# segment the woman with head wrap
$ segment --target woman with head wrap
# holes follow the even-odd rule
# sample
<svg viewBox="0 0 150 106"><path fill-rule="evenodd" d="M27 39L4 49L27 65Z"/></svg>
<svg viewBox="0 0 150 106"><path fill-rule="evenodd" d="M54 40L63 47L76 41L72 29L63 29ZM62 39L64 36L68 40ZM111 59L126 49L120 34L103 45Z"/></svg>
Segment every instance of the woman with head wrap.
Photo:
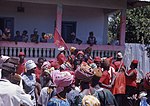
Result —
<svg viewBox="0 0 150 106"><path fill-rule="evenodd" d="M136 82L137 78L137 70L136 69L138 65L138 60L134 60L131 62L130 69L131 70L127 70L125 73L126 77L126 94L128 98L132 98L133 99L128 99L127 101L127 105L129 106L133 106L134 104L135 103L133 98L132 97L137 94L137 86Z"/></svg>
<svg viewBox="0 0 150 106"><path fill-rule="evenodd" d="M64 72L66 71L62 72L58 72L54 73L57 75L52 75L56 77L54 78L53 79L53 80L57 87L56 88L56 96L55 96L49 100L48 104L46 105L49 106L70 106L70 105L67 99L66 98L66 94L70 92L72 87L72 84L74 80L73 76L68 72Z"/></svg>
<svg viewBox="0 0 150 106"><path fill-rule="evenodd" d="M36 75L34 74L36 67L36 65L33 60L29 60L25 63L25 67L26 71L22 76L23 84L23 88L27 94L31 95L32 96L32 100L35 106L36 104L36 96L35 92L36 82Z"/></svg>

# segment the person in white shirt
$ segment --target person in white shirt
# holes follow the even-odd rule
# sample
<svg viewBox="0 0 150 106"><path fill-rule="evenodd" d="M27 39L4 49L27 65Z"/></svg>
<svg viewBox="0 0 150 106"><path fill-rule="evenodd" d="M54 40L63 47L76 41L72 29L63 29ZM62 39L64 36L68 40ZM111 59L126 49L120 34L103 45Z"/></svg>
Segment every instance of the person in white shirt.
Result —
<svg viewBox="0 0 150 106"><path fill-rule="evenodd" d="M2 66L2 78L0 80L0 106L21 106L19 105L28 106L33 106L33 102L31 101L30 96L25 93L18 85L14 84L13 84L10 82L12 77L15 74L16 70L16 66L15 68L14 64L10 63L3 63Z"/></svg>

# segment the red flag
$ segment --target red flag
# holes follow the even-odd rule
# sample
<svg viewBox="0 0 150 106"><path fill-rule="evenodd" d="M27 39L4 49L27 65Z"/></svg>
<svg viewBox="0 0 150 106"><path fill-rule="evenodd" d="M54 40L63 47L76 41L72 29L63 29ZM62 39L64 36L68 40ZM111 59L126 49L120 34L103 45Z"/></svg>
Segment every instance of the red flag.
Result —
<svg viewBox="0 0 150 106"><path fill-rule="evenodd" d="M65 42L59 33L57 29L58 28L55 28L54 37L54 43L57 47L58 45L58 49L60 47L64 47L65 49L69 49L68 48Z"/></svg>

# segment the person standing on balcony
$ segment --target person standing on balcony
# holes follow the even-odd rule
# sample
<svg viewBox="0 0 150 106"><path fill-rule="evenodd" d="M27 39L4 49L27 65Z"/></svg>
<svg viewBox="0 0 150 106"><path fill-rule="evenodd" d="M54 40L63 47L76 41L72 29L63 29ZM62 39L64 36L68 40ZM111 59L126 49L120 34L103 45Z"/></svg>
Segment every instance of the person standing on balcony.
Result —
<svg viewBox="0 0 150 106"><path fill-rule="evenodd" d="M25 56L24 52L20 52L19 55L19 60L20 58L19 62L16 73L20 75L25 72L25 65L26 59L25 61Z"/></svg>
<svg viewBox="0 0 150 106"><path fill-rule="evenodd" d="M26 43L27 43L28 39L28 34L27 36L28 33L25 29L22 34L22 41Z"/></svg>
<svg viewBox="0 0 150 106"><path fill-rule="evenodd" d="M47 43L47 39L44 38L46 37L44 37L46 33L42 32L42 34L40 38L40 42L45 43Z"/></svg>
<svg viewBox="0 0 150 106"><path fill-rule="evenodd" d="M22 36L20 35L20 31L16 31L16 36L14 38L15 43L17 44L17 42L21 42L22 40Z"/></svg>
<svg viewBox="0 0 150 106"><path fill-rule="evenodd" d="M31 42L39 43L37 42L39 42L39 38L38 31L35 27L34 32L34 34L31 34L30 38Z"/></svg>
<svg viewBox="0 0 150 106"><path fill-rule="evenodd" d="M87 45L88 43L91 47L92 46L95 44L96 44L97 40L96 42L96 37L95 37L93 32L89 32L89 36L87 41Z"/></svg>
<svg viewBox="0 0 150 106"><path fill-rule="evenodd" d="M70 38L69 36L67 41L69 41L66 43L70 43L79 44L79 46L82 42L82 40L81 40L77 38L76 39L76 35L73 31L70 35Z"/></svg>
<svg viewBox="0 0 150 106"><path fill-rule="evenodd" d="M2 40L5 41L10 41L11 40L11 36L10 29L6 28L5 29L5 30L2 36Z"/></svg>

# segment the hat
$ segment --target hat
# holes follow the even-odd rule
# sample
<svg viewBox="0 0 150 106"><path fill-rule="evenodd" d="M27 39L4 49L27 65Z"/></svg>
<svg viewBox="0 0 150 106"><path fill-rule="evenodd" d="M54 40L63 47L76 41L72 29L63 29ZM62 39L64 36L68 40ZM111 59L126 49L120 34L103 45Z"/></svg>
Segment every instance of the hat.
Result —
<svg viewBox="0 0 150 106"><path fill-rule="evenodd" d="M1 58L2 62L6 62L6 60L7 60L11 57L7 56L5 56L1 55L0 60Z"/></svg>
<svg viewBox="0 0 150 106"><path fill-rule="evenodd" d="M74 80L73 74L72 76L69 72L64 71L62 72L58 72L56 73L54 82L56 85L57 86L56 91L57 94L63 91L65 87L66 87L72 84Z"/></svg>
<svg viewBox="0 0 150 106"><path fill-rule="evenodd" d="M66 49L62 46L57 49L60 51L64 51Z"/></svg>
<svg viewBox="0 0 150 106"><path fill-rule="evenodd" d="M74 47L70 47L70 51L71 53L75 51L77 49Z"/></svg>
<svg viewBox="0 0 150 106"><path fill-rule="evenodd" d="M77 55L81 54L84 55L84 52L82 51L78 51Z"/></svg>
<svg viewBox="0 0 150 106"><path fill-rule="evenodd" d="M14 57L12 57L8 59L8 62L14 64L14 65L18 65L19 63L19 59Z"/></svg>
<svg viewBox="0 0 150 106"><path fill-rule="evenodd" d="M88 82L92 79L94 75L94 71L93 70L86 62L82 62L80 67L78 67L75 71L75 77L80 80L84 82Z"/></svg>
<svg viewBox="0 0 150 106"><path fill-rule="evenodd" d="M121 52L118 52L117 54L117 58L123 58L123 56Z"/></svg>
<svg viewBox="0 0 150 106"><path fill-rule="evenodd" d="M51 65L49 61L45 61L42 65L41 68L43 70L52 68L51 67Z"/></svg>
<svg viewBox="0 0 150 106"><path fill-rule="evenodd" d="M32 60L28 60L25 64L25 68L28 70L30 70L37 67L36 66L36 65L34 61Z"/></svg>
<svg viewBox="0 0 150 106"><path fill-rule="evenodd" d="M134 64L138 64L138 60L133 60L132 63Z"/></svg>
<svg viewBox="0 0 150 106"><path fill-rule="evenodd" d="M24 52L20 52L19 55L20 56L25 56Z"/></svg>
<svg viewBox="0 0 150 106"><path fill-rule="evenodd" d="M4 70L10 73L15 73L16 72L16 68L14 64L10 63L3 63L2 66L2 70Z"/></svg>
<svg viewBox="0 0 150 106"><path fill-rule="evenodd" d="M100 106L100 103L98 99L92 95L85 95L82 100L82 106Z"/></svg>
<svg viewBox="0 0 150 106"><path fill-rule="evenodd" d="M94 59L94 62L100 62L101 60L102 59L98 56L97 55Z"/></svg>

